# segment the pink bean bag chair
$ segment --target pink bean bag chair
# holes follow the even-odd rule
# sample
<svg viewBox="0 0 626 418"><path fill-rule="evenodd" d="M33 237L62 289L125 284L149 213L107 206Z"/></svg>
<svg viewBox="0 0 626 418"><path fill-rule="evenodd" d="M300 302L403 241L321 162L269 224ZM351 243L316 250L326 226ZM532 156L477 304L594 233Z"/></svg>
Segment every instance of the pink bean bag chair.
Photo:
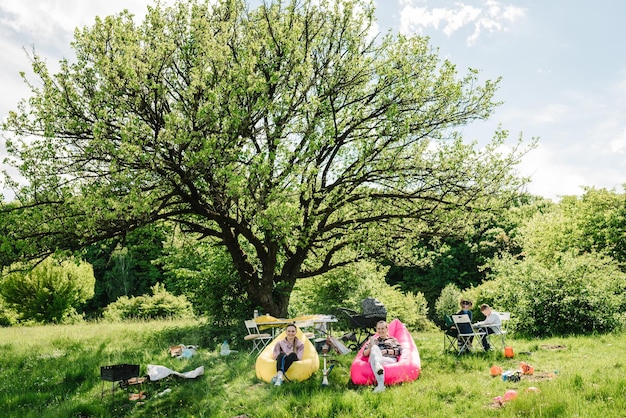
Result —
<svg viewBox="0 0 626 418"><path fill-rule="evenodd" d="M404 324L396 318L388 324L389 335L396 338L402 346L402 352L397 363L384 365L385 375L385 385L391 385L407 381L413 381L419 377L421 369L421 362L418 350L412 337ZM363 344L351 365L350 372L351 379L354 384L361 385L369 385L376 382L374 374L369 363L369 358L363 355L365 344Z"/></svg>

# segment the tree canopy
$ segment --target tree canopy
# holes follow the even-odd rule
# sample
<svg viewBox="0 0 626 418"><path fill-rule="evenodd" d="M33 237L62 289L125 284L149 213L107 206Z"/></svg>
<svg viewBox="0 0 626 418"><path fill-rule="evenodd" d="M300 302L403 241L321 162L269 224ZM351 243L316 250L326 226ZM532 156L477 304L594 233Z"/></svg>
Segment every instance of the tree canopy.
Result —
<svg viewBox="0 0 626 418"><path fill-rule="evenodd" d="M188 232L226 247L252 303L275 315L285 315L295 280L321 274L359 258L375 247L393 246L408 236L449 232L462 226L470 216L504 202L525 183L513 171L523 152L520 139L507 153L502 151L508 132L499 130L486 145L463 141L458 129L474 121L488 118L499 103L494 98L498 81L480 81L474 69L460 76L452 63L440 59L425 37L387 34L372 37L373 9L365 0L311 0L267 1L253 10L242 0L180 0L170 8L156 2L140 24L127 12L96 19L92 26L76 29L74 42L75 60L62 59L59 71L52 75L43 59L35 54L31 58L38 83L27 80L33 95L10 114L3 127L15 135L6 142L12 161L28 184L19 187L15 179L5 179L15 189L16 203L2 205L5 263L14 259L39 257L59 249L77 249L151 223L171 220Z"/></svg>

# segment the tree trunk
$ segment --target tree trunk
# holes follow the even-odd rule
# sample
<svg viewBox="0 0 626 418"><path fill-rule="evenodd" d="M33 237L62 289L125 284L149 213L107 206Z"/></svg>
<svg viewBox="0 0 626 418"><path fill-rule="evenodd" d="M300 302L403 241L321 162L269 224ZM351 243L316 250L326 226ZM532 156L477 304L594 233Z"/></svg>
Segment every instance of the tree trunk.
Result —
<svg viewBox="0 0 626 418"><path fill-rule="evenodd" d="M288 308L291 291L295 283L295 279L291 278L275 278L268 281L268 285L254 285L257 283L266 281L254 280L248 281L249 298L253 306L260 307L263 314L269 314L278 318L288 318Z"/></svg>

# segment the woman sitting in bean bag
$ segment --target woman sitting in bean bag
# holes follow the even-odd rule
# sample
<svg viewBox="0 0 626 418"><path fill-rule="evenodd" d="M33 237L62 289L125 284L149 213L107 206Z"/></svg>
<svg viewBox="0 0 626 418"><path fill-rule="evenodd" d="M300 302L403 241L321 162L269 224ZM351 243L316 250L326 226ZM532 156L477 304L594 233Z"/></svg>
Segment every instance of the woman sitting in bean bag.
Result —
<svg viewBox="0 0 626 418"><path fill-rule="evenodd" d="M291 381L302 381L308 379L313 373L319 369L319 358L314 346L294 324L289 324L283 332L263 350L257 359L256 364L256 373L257 377L267 382L270 382L277 386L281 385L285 377Z"/></svg>

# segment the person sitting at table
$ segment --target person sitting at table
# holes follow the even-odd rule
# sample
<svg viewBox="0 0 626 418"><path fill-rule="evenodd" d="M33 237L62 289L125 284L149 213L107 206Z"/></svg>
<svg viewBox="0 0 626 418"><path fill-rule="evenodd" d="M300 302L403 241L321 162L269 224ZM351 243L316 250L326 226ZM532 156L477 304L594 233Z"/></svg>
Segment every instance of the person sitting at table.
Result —
<svg viewBox="0 0 626 418"><path fill-rule="evenodd" d="M365 346L363 352L363 356L369 356L369 362L377 381L377 385L373 392L377 393L385 390L384 381L384 364L389 364L397 362L398 358L401 354L401 346L396 338L388 335L388 327L386 321L382 320L376 324L377 336L372 336Z"/></svg>
<svg viewBox="0 0 626 418"><path fill-rule="evenodd" d="M458 347L461 355L465 347L469 349L472 347L473 336L467 337L463 337L459 338L458 335L459 331L463 334L472 334L472 329L470 324L463 323L459 326L464 327L458 330L454 327L453 327L447 331L447 334L457 338ZM474 304L470 301L463 298L460 302L460 306L461 308L457 315L468 315L470 323L472 320L473 315L471 309ZM467 340L467 344L465 344L465 340Z"/></svg>
<svg viewBox="0 0 626 418"><path fill-rule="evenodd" d="M482 304L480 308L481 313L485 316L485 320L476 323L474 326L479 328L479 332L480 331L485 333L481 339L484 351L489 351L491 347L488 340L488 335L500 332L501 321L499 315L492 310L490 306L486 304Z"/></svg>
<svg viewBox="0 0 626 418"><path fill-rule="evenodd" d="M276 366L277 374L271 379L275 386L279 386L282 384L284 375L291 365L296 361L303 360L304 344L296 337L297 329L296 324L288 324L285 330L286 334L285 338L277 341L273 350L273 357L276 361Z"/></svg>

